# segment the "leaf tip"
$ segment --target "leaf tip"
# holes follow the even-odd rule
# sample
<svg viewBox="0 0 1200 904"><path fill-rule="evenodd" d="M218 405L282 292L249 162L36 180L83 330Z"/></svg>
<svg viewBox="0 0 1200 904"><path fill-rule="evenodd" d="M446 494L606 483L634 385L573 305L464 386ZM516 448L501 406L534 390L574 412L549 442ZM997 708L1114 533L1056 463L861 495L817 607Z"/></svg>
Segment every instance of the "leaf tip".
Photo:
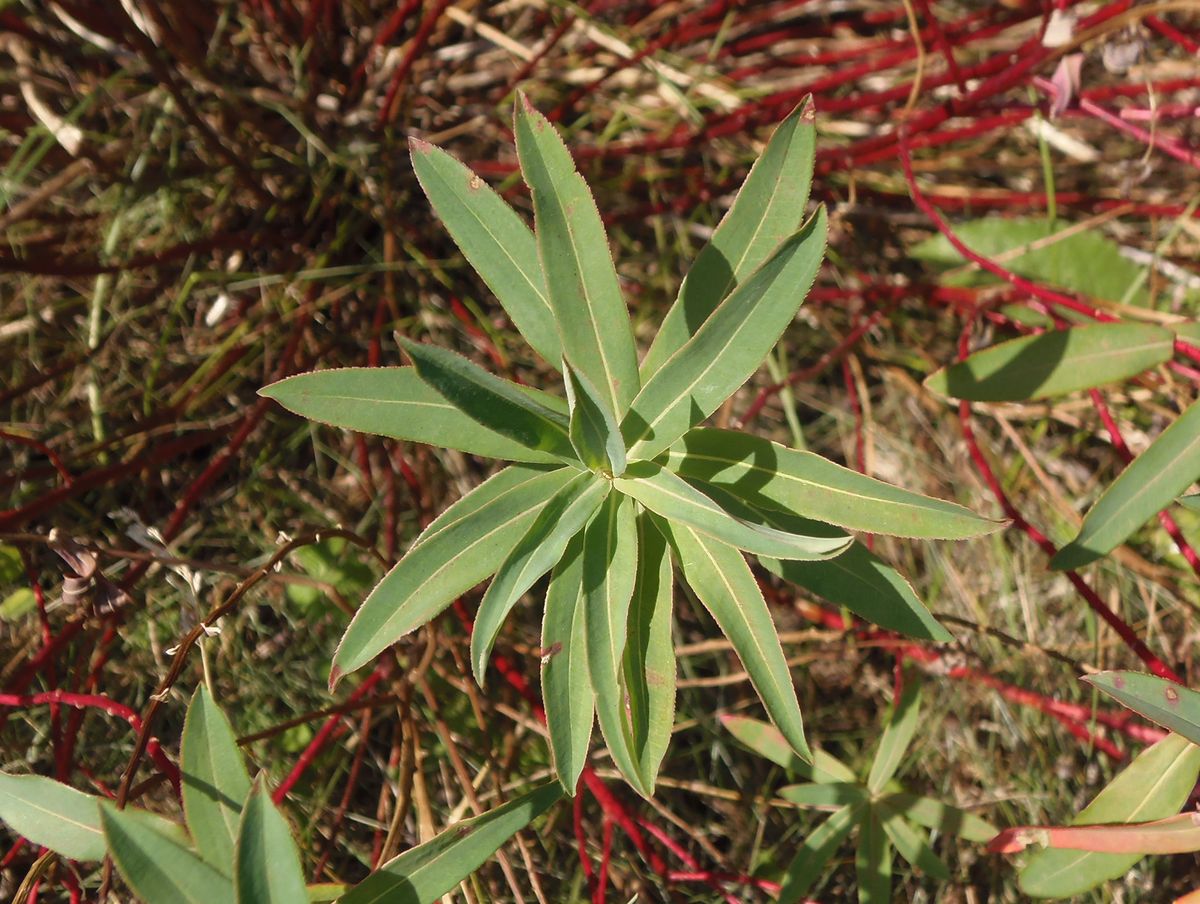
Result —
<svg viewBox="0 0 1200 904"><path fill-rule="evenodd" d="M419 154L424 155L430 153L435 147L429 142L416 136L409 135L408 143L411 154L415 155Z"/></svg>
<svg viewBox="0 0 1200 904"><path fill-rule="evenodd" d="M1049 564L1050 569L1056 571L1073 571L1090 563L1102 557L1101 554L1082 546L1076 541L1072 541L1053 556Z"/></svg>
<svg viewBox="0 0 1200 904"><path fill-rule="evenodd" d="M335 663L331 667L328 680L328 691L332 694L346 673Z"/></svg>

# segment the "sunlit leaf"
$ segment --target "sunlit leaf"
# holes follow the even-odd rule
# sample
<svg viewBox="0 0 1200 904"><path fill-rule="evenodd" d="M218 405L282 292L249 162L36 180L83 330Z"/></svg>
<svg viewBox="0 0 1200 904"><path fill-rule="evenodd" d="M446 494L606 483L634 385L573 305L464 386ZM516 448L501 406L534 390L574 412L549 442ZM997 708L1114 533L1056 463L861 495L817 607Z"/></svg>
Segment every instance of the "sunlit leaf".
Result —
<svg viewBox="0 0 1200 904"><path fill-rule="evenodd" d="M908 674L901 697L896 702L891 716L880 739L867 781L868 788L874 794L879 794L895 774L918 726L921 698L921 685L916 675Z"/></svg>
<svg viewBox="0 0 1200 904"><path fill-rule="evenodd" d="M727 714L720 717L721 724L750 750L791 772L816 782L825 783L853 783L858 779L850 768L823 750L814 748L812 763L805 762L794 753L778 728L765 722L741 715Z"/></svg>
<svg viewBox="0 0 1200 904"><path fill-rule="evenodd" d="M854 782L816 782L814 783L786 786L779 789L779 796L788 801L807 808L834 809L850 804L860 804L869 801L871 794L861 785Z"/></svg>
<svg viewBox="0 0 1200 904"><path fill-rule="evenodd" d="M212 698L206 685L201 684L193 696L185 717L181 756L181 789L187 824L198 852L209 864L222 871L228 871L232 862L243 805L250 791L250 779L228 719Z"/></svg>
<svg viewBox="0 0 1200 904"><path fill-rule="evenodd" d="M98 799L47 777L32 775L13 775L0 772L0 818L12 831L71 859L86 861L103 859L106 850L97 807Z"/></svg>
<svg viewBox="0 0 1200 904"><path fill-rule="evenodd" d="M306 899L308 895L299 854L289 826L260 783L249 796L242 813L236 841L236 856L234 860L234 885L238 904L292 904Z"/></svg>
<svg viewBox="0 0 1200 904"><path fill-rule="evenodd" d="M931 877L943 881L948 881L950 877L949 867L934 853L922 831L916 829L896 811L881 802L877 802L874 807L884 829L896 850L902 858Z"/></svg>
<svg viewBox="0 0 1200 904"><path fill-rule="evenodd" d="M855 863L858 883L858 899L861 904L889 904L891 900L892 846L877 815L868 807L868 812L860 827Z"/></svg>
<svg viewBox="0 0 1200 904"><path fill-rule="evenodd" d="M1182 736L1194 744L1200 744L1200 693L1156 676L1128 671L1111 671L1082 676L1081 680L1093 685L1125 706L1152 721Z"/></svg>
<svg viewBox="0 0 1200 904"><path fill-rule="evenodd" d="M969 841L982 842L990 840L999 830L990 823L974 814L932 798L919 796L906 792L891 792L879 798L880 805L919 825L936 830L941 833L956 835Z"/></svg>

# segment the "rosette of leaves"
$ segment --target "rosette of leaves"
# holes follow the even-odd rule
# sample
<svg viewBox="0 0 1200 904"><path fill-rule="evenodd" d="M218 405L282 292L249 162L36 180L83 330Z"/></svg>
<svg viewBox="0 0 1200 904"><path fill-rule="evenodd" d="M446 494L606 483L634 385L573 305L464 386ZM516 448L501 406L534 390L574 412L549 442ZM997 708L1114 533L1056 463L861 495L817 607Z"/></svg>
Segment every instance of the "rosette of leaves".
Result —
<svg viewBox="0 0 1200 904"><path fill-rule="evenodd" d="M938 640L949 639L899 575L852 540L845 528L912 537L963 538L997 526L962 507L895 488L813 455L737 432L698 426L753 374L792 321L821 265L828 221L823 207L804 218L813 167L814 111L806 100L780 125L688 275L640 366L627 310L596 204L557 131L521 96L514 112L520 170L532 193L535 231L472 171L428 142L411 140L412 165L436 213L534 351L561 374L566 398L504 380L451 351L405 340L412 367L332 370L292 377L262 391L292 411L337 426L442 446L513 462L437 517L358 610L334 656L331 684L435 616L460 594L491 576L474 624L470 659L479 684L507 613L549 571L542 634L542 683L551 745L559 780L573 794L596 718L615 763L638 793L651 795L674 719L675 665L671 634L673 582L684 580L732 643L769 715L797 754L809 756L793 681L766 605L743 552L758 556L769 568L883 626Z"/></svg>
<svg viewBox="0 0 1200 904"><path fill-rule="evenodd" d="M547 783L479 816L456 823L441 834L393 858L352 887L335 883L306 883L301 855L286 819L273 802L262 778L252 782L228 719L203 686L188 706L182 738L180 781L185 825L135 806L121 809L111 802L43 776L0 773L0 824L69 860L88 862L110 857L137 898L149 904L295 904L299 902L434 904L487 860L510 837L559 800L563 792L556 782Z"/></svg>

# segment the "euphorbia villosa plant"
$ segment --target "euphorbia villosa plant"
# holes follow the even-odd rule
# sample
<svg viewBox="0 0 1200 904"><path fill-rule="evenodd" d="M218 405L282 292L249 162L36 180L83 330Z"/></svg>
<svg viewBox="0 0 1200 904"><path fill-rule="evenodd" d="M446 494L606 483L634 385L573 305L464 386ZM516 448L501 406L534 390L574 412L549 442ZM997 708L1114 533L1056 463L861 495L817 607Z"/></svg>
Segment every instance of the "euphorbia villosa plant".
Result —
<svg viewBox="0 0 1200 904"><path fill-rule="evenodd" d="M828 223L823 206L805 220L813 164L814 110L806 100L779 126L728 212L696 260L640 367L625 303L596 204L557 131L521 96L515 107L515 131L521 171L532 193L535 231L474 173L436 146L412 140L412 165L430 201L455 241L536 352L562 375L565 399L501 379L451 351L404 340L413 367L333 370L292 377L262 391L294 412L333 425L513 461L440 515L363 603L334 654L331 683L361 666L491 575L471 635L471 666L480 685L497 635L511 608L549 570L542 634L542 686L558 779L573 794L587 751L595 716L619 771L639 793L650 796L671 731L675 701L675 662L671 632L675 575L688 584L736 650L772 720L798 755L809 758L794 684L770 615L744 553L754 554L771 570L880 625L927 639L949 640L901 576L853 540L844 529L922 538L966 538L998 527L960 506L898 489L820 458L742 433L699 426L755 372L795 315L822 264Z"/></svg>

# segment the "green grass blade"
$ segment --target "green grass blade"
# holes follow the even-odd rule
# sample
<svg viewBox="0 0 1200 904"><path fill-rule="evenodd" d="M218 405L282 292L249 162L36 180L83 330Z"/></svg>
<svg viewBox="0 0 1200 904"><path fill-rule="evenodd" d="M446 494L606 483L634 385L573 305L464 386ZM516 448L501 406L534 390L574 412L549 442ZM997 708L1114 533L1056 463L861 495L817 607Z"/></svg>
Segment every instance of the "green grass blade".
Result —
<svg viewBox="0 0 1200 904"><path fill-rule="evenodd" d="M520 536L527 530L546 503L578 474L569 467L547 472L521 466L507 467L447 509L429 525L398 564L379 582L355 615L334 653L331 683L368 662L393 643L437 615L457 597L495 572Z"/></svg>
<svg viewBox="0 0 1200 904"><path fill-rule="evenodd" d="M1051 560L1051 567L1057 569L1074 569L1098 559L1118 546L1140 527L1169 505L1200 476L1200 402L1195 402L1140 455L1129 464L1106 490L1085 517L1078 535Z"/></svg>
<svg viewBox="0 0 1200 904"><path fill-rule="evenodd" d="M569 461L576 459L568 434L568 420L558 412L539 403L516 385L489 373L465 358L449 350L430 345L401 340L401 344L412 359L420 378L460 411L490 431L500 434L530 449L551 454Z"/></svg>
<svg viewBox="0 0 1200 904"><path fill-rule="evenodd" d="M694 426L713 412L756 371L796 314L816 276L825 252L827 218L823 206L798 232L784 242L747 280L737 287L698 328L695 334L655 371L638 394L621 424L631 459L650 459L660 454Z"/></svg>
<svg viewBox="0 0 1200 904"><path fill-rule="evenodd" d="M739 551L678 522L667 525L656 519L656 525L669 535L681 573L731 643L748 674L768 714L796 754L811 763L812 755L804 736L802 715L790 672L771 616L753 575Z"/></svg>
<svg viewBox="0 0 1200 904"><path fill-rule="evenodd" d="M858 899L861 904L891 904L892 846L877 815L869 809L867 817L861 824L856 853L855 864L858 883Z"/></svg>
<svg viewBox="0 0 1200 904"><path fill-rule="evenodd" d="M525 462L556 462L559 458L546 452L540 452L486 428L460 411L418 377L414 367L382 367L378 368L342 368L295 375L259 390L259 394L308 419L350 430L450 448L482 457ZM546 408L565 414L565 406L554 396L523 387L519 390Z"/></svg>
<svg viewBox="0 0 1200 904"><path fill-rule="evenodd" d="M577 456L588 468L618 476L626 470L626 456L624 442L615 416L607 407L605 401L584 375L576 370L564 359L562 363L570 413L569 436Z"/></svg>
<svg viewBox="0 0 1200 904"><path fill-rule="evenodd" d="M1123 323L1094 325L1053 331L1010 340L971 355L966 359L936 372L925 380L925 387L943 396L974 401L1017 401L1049 398L1126 379L1169 360L1173 354L1174 334L1165 328L1144 324Z"/></svg>
<svg viewBox="0 0 1200 904"><path fill-rule="evenodd" d="M787 581L811 592L838 606L847 608L867 621L886 629L897 631L911 637L949 643L954 638L932 615L903 576L857 542L843 553L835 558L822 561L789 561L760 557L761 564L769 571Z"/></svg>
<svg viewBox="0 0 1200 904"><path fill-rule="evenodd" d="M410 153L415 174L433 208L467 260L494 294L518 330L538 354L550 365L559 368L562 350L553 312L546 291L533 233L517 213L482 179L450 154L424 141L410 137Z"/></svg>
<svg viewBox="0 0 1200 904"><path fill-rule="evenodd" d="M588 472L576 472L541 509L501 563L478 609L471 640L471 656L473 673L478 684L483 687L487 661L503 621L521 596L561 558L570 539L587 524L610 490L611 483Z"/></svg>
<svg viewBox="0 0 1200 904"><path fill-rule="evenodd" d="M514 128L521 171L533 195L538 251L550 302L559 328L564 355L598 388L610 409L619 416L626 412L640 385L636 353L628 313L622 297L603 224L593 198L560 136L549 122L535 110L524 95L519 95L515 108Z"/></svg>
<svg viewBox="0 0 1200 904"><path fill-rule="evenodd" d="M786 869L778 899L776 904L793 904L803 899L825 870L827 864L861 817L866 805L851 804L844 807L834 813L806 837L799 851Z"/></svg>
<svg viewBox="0 0 1200 904"><path fill-rule="evenodd" d="M850 470L811 452L797 451L746 433L710 428L692 430L660 460L672 472L719 487L758 508L782 510L851 529L913 538L961 539L989 533L1002 527L1004 523L985 519L959 505L908 491Z"/></svg>
<svg viewBox="0 0 1200 904"><path fill-rule="evenodd" d="M100 803L100 818L109 851L121 875L137 895L148 904L235 904L233 885L229 877L216 869L186 846L176 834L161 831L160 821L136 810L118 810L107 801Z"/></svg>
<svg viewBox="0 0 1200 904"><path fill-rule="evenodd" d="M623 668L628 695L633 748L647 792L653 793L660 765L669 743L674 723L676 687L676 661L672 636L672 601L673 581L669 547L665 538L653 524L647 512L639 511L637 518L637 567L630 609Z"/></svg>
<svg viewBox="0 0 1200 904"><path fill-rule="evenodd" d="M1178 813L1190 794L1200 773L1200 749L1180 736L1172 734L1143 751L1096 796L1094 800L1071 821L1071 825L1091 825L1115 823L1140 823L1165 818ZM1079 894L1108 880L1122 876L1141 858L1141 854L1110 854L1046 848L1032 855L1017 877L1023 893L1034 897L1055 898Z"/></svg>
<svg viewBox="0 0 1200 904"><path fill-rule="evenodd" d="M986 842L995 836L998 830L994 825L971 813L929 797L922 797L906 792L894 792L879 798L880 803L904 818L924 827L934 829L944 834L952 834L969 841Z"/></svg>
<svg viewBox="0 0 1200 904"><path fill-rule="evenodd" d="M1083 676L1081 680L1092 685L1140 715L1180 735L1195 744L1200 744L1200 693L1155 676L1129 671L1109 671Z"/></svg>
<svg viewBox="0 0 1200 904"><path fill-rule="evenodd" d="M739 190L732 205L688 271L681 286L677 300L667 314L640 368L644 381L688 341L728 293L745 280L770 254L800 226L809 196L814 160L815 141L814 112L811 96L806 98L779 124Z"/></svg>
<svg viewBox="0 0 1200 904"><path fill-rule="evenodd" d="M292 904L309 899L299 853L287 823L260 784L250 795L243 810L236 842L236 857L234 861L234 884L237 904Z"/></svg>
<svg viewBox="0 0 1200 904"><path fill-rule="evenodd" d="M341 898L338 904L433 904L479 867L510 837L548 809L562 797L562 788L553 781L479 816L456 823L432 839L387 862Z"/></svg>
<svg viewBox="0 0 1200 904"><path fill-rule="evenodd" d="M588 670L583 593L583 534L577 534L568 545L562 559L555 565L547 592L542 631L541 685L551 749L557 775L567 794L573 796L586 759L594 720L594 697Z"/></svg>
<svg viewBox="0 0 1200 904"><path fill-rule="evenodd" d="M586 529L583 544L583 588L586 614L587 656L598 721L612 759L628 783L644 796L648 796L635 755L622 672L622 664L627 634L629 609L635 582L638 555L634 500L617 493L611 493Z"/></svg>
<svg viewBox="0 0 1200 904"><path fill-rule="evenodd" d="M817 536L791 532L741 518L723 508L720 502L675 474L652 462L636 462L627 471L627 477L614 480L614 486L620 492L630 495L651 511L665 519L687 525L739 549L756 554L789 559L817 559L837 556L852 543L852 538L833 530Z"/></svg>
<svg viewBox="0 0 1200 904"><path fill-rule="evenodd" d="M870 795L862 785L854 782L817 782L786 786L779 789L779 796L799 806L808 808L835 809L851 804L861 804L869 801Z"/></svg>
<svg viewBox="0 0 1200 904"><path fill-rule="evenodd" d="M104 859L106 849L98 811L98 798L46 777L35 775L13 775L0 772L0 820L15 833L73 860L90 861Z"/></svg>
<svg viewBox="0 0 1200 904"><path fill-rule="evenodd" d="M807 763L795 754L782 734L776 727L765 722L741 715L726 714L719 717L723 726L732 733L737 740L752 751L792 773L819 783L852 783L857 781L857 776L849 767L821 749L814 749L812 763Z"/></svg>
<svg viewBox="0 0 1200 904"><path fill-rule="evenodd" d="M181 765L182 798L188 828L200 856L218 870L228 871L232 861L244 802L251 789L251 782L231 726L224 713L213 700L206 686L201 684L195 693L186 713L182 738Z"/></svg>
<svg viewBox="0 0 1200 904"><path fill-rule="evenodd" d="M918 726L921 698L921 683L911 672L907 677L902 695L895 705L890 720L882 735L868 776L867 785L872 794L878 794L895 775Z"/></svg>
<svg viewBox="0 0 1200 904"><path fill-rule="evenodd" d="M875 809L890 840L902 858L932 878L945 882L950 880L949 868L932 849L921 831L915 828L895 811L880 802L875 805Z"/></svg>

